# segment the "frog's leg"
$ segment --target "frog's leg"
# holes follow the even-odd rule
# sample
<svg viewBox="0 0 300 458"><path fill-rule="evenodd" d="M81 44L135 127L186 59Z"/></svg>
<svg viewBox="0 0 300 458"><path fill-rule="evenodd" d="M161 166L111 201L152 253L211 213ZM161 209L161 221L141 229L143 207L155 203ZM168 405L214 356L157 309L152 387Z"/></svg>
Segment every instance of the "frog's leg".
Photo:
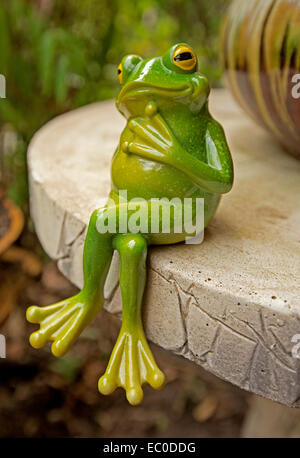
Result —
<svg viewBox="0 0 300 458"><path fill-rule="evenodd" d="M104 301L103 291L105 281L113 254L112 239L112 234L100 234L97 230L97 225L99 210L96 210L91 216L84 247L83 263L84 279L84 287L79 293L72 297L49 306L43 307L32 306L27 309L26 317L29 322L40 324L40 329L30 335L30 342L33 347L38 348L42 347L49 341L53 341L51 349L54 356L61 356L65 354L76 339L102 308Z"/></svg>
<svg viewBox="0 0 300 458"><path fill-rule="evenodd" d="M147 242L143 234L126 234L115 237L114 246L119 251L121 264L120 273L120 284L123 304L122 325L119 336L112 353L105 374L99 379L99 391L103 394L107 395L111 393L118 387L123 387L126 391L126 395L130 404L137 405L143 400L143 394L142 385L147 382L155 389L159 389L163 386L165 378L155 361L144 334L141 315L141 307L146 278L146 268Z"/></svg>

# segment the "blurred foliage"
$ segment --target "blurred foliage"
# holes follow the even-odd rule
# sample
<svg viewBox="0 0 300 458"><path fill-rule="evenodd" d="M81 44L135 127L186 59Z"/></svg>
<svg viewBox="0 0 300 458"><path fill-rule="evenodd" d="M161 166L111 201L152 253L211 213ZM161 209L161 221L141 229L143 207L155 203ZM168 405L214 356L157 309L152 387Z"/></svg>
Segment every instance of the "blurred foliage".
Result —
<svg viewBox="0 0 300 458"><path fill-rule="evenodd" d="M80 358L75 357L77 356L68 355L70 356L65 356L58 359L52 360L49 365L49 369L55 373L59 374L64 378L66 382L70 384L75 381L78 375L83 364Z"/></svg>
<svg viewBox="0 0 300 458"><path fill-rule="evenodd" d="M5 75L7 83L7 99L0 99L0 126L1 180L14 201L25 208L27 200L26 165L26 151L28 143L34 132L49 119L60 113L94 101L115 97L119 89L115 68L126 53L136 53L146 57L162 54L171 44L184 40L194 47L199 57L201 71L208 76L213 86L219 84L221 71L218 56L218 45L220 21L228 0L35 0L0 0L0 73Z"/></svg>

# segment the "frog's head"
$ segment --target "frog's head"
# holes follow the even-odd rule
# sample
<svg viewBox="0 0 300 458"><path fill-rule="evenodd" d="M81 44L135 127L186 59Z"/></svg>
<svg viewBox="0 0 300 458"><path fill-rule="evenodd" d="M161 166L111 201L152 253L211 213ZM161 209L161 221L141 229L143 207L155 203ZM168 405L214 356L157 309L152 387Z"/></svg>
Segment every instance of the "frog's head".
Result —
<svg viewBox="0 0 300 458"><path fill-rule="evenodd" d="M206 103L210 90L207 78L198 72L197 56L192 48L188 45L184 43L180 43L173 46L162 56L144 60L140 57L136 55L128 55L123 58L118 68L118 74L119 80L123 87L120 92L116 104L120 112L128 118L132 116L144 115L145 108L149 101L155 102L158 109L163 109L165 105L170 109L175 109L175 105L185 105L192 113L198 113Z"/></svg>

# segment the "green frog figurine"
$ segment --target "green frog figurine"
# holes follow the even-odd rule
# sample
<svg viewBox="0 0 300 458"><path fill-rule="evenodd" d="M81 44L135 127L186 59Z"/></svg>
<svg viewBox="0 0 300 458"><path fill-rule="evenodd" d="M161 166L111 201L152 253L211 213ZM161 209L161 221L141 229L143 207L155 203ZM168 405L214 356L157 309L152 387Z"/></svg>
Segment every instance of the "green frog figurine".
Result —
<svg viewBox="0 0 300 458"><path fill-rule="evenodd" d="M52 353L56 356L64 355L84 329L94 318L104 305L104 287L114 250L120 254L120 284L123 306L121 330L111 355L105 374L99 379L99 391L107 396L118 387L124 387L129 404L138 405L143 399L142 385L147 382L155 389L161 389L166 379L155 361L144 334L141 315L142 299L146 281L146 258L149 245L171 244L183 241L197 233L191 233L175 231L175 210L170 212L170 228L168 232L162 230L161 222L163 207L158 212L158 219L148 215L150 205L163 197L162 201L175 198L180 204L187 198L201 198L204 203L204 228L214 216L222 194L230 191L233 181L233 166L231 156L222 127L209 113L208 106L209 84L207 78L198 71L197 57L193 49L185 43L173 45L163 56L144 60L135 54L124 57L118 68L118 77L122 87L116 102L117 108L126 117L127 122L112 160L111 171L111 190L107 205L94 211L91 216L85 241L83 259L84 287L78 294L55 304L43 307L31 306L27 311L28 322L40 324L40 329L29 336L32 347L39 348L52 341ZM128 222L134 213L130 200L139 205L139 214L143 219L140 230L130 229ZM102 231L109 218L115 216L114 231ZM193 203L190 218L195 219L195 207ZM126 190L126 198L119 192ZM156 230L151 230L154 224Z"/></svg>

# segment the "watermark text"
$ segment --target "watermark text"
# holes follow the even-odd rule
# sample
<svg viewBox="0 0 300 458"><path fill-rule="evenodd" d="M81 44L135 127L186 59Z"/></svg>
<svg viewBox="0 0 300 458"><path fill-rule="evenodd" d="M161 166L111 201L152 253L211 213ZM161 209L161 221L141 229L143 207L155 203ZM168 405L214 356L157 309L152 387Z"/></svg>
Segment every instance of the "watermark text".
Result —
<svg viewBox="0 0 300 458"><path fill-rule="evenodd" d="M119 233L146 234L181 234L186 243L193 244L199 244L203 241L204 227L204 199L197 197L179 198L175 197L171 199L165 197L159 198L152 198L148 200L140 198L127 199L127 190L120 190L118 194L117 202L110 198L107 205L98 210L96 226L99 233L104 234L108 233L113 234Z"/></svg>

